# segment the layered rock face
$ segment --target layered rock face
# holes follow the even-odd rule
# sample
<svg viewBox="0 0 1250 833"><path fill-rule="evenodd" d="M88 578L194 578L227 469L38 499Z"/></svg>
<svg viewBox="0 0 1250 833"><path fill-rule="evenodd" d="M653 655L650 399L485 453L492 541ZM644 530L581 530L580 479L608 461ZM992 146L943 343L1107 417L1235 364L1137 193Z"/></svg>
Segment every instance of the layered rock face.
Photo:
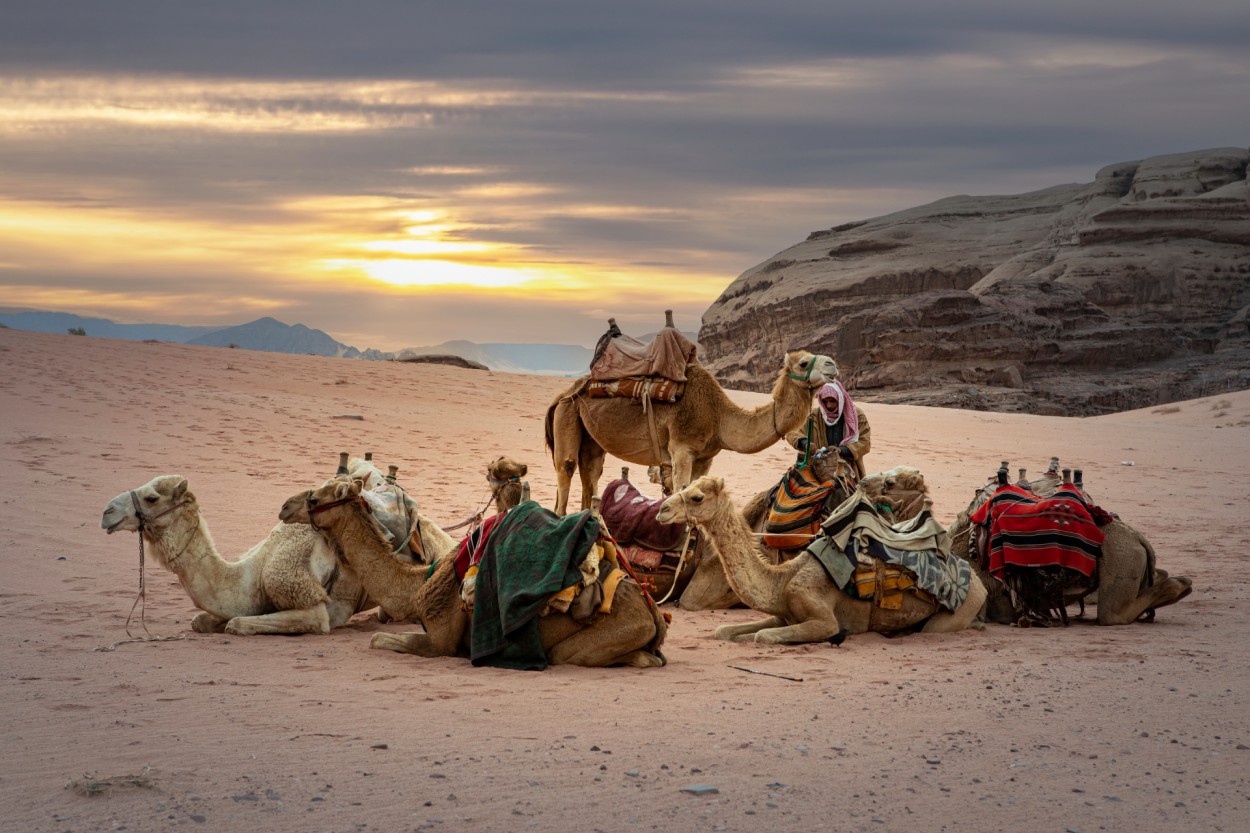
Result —
<svg viewBox="0 0 1250 833"><path fill-rule="evenodd" d="M1065 185L1021 195L947 198L925 206L820 231L739 276L706 312L698 338L711 369L726 386L768 391L783 350L801 347L836 357L851 388L864 400L1073 415L1104 413L1250 387L1250 191L1246 180L1250 151L1227 147L1106 166L1090 184Z"/></svg>

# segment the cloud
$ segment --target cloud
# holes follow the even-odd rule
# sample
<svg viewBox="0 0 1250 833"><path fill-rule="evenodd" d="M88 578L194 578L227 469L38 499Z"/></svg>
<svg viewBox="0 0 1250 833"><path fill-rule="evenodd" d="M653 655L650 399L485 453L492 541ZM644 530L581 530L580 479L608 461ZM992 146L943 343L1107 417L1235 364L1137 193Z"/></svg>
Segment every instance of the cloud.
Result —
<svg viewBox="0 0 1250 833"><path fill-rule="evenodd" d="M119 313L129 296L138 309L192 324L187 315L240 321L260 308L284 320L375 337L357 346L407 345L410 329L478 340L544 341L555 327L593 342L607 316L644 322L670 304L695 318L737 274L819 229L962 193L1014 193L1091 178L1104 164L1205 147L1245 144L1250 30L1242 3L1201 0L1179 11L1120 0L1100 4L890 3L836 9L825 2L740 3L717 0L591 4L545 0L465 4L289 2L173 4L119 0L14 5L0 32L0 241L0 290L76 312Z"/></svg>

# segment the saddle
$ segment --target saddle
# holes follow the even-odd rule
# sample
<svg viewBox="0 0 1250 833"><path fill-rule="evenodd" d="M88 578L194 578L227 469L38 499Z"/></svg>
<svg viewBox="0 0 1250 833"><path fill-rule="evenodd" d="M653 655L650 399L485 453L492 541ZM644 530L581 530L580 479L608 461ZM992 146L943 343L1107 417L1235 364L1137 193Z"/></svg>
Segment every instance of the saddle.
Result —
<svg viewBox="0 0 1250 833"><path fill-rule="evenodd" d="M590 379L597 381L619 380L634 377L657 377L677 382L686 382L685 367L696 360L697 346L674 327L663 327L650 343L645 343L621 333L614 325L599 341L590 368Z"/></svg>
<svg viewBox="0 0 1250 833"><path fill-rule="evenodd" d="M701 559L698 539L683 526L659 523L656 518L663 499L646 497L625 477L609 482L600 497L599 512L625 560L640 573L639 578L656 598L664 598L683 590ZM682 559L683 550L688 550L684 563Z"/></svg>
<svg viewBox="0 0 1250 833"><path fill-rule="evenodd" d="M1022 623L1046 623L1056 616L1066 626L1067 620L1065 594L1074 590L1090 592L1097 586L1099 561L1104 534L1100 528L1115 517L1092 503L1082 489L1069 483L1063 483L1045 498L1022 485L1000 485L991 497L969 515L978 557L992 575L1005 583L1023 614Z"/></svg>
<svg viewBox="0 0 1250 833"><path fill-rule="evenodd" d="M1074 570L1087 578L1096 572L1104 535L1095 519L1095 511L1100 517L1108 514L1088 503L1081 489L1065 485L1045 499L1020 486L1008 484L998 488L989 500L969 515L972 524L989 527L987 568L994 577L1001 578L1007 567L1037 568L1058 567Z"/></svg>
<svg viewBox="0 0 1250 833"><path fill-rule="evenodd" d="M822 523L833 507L828 504L837 494L838 481L820 482L809 467L802 468L793 465L777 485L765 525L763 540L764 545L779 550L787 550L803 548L816 536Z"/></svg>

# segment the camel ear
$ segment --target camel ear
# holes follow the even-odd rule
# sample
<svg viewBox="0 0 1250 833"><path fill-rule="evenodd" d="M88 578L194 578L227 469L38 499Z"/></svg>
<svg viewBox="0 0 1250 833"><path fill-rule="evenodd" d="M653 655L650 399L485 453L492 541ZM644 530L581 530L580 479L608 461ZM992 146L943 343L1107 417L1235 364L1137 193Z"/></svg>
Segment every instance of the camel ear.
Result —
<svg viewBox="0 0 1250 833"><path fill-rule="evenodd" d="M172 495L172 499L176 501L181 499L186 492L188 487L188 482L186 478L180 478L173 490Z"/></svg>
<svg viewBox="0 0 1250 833"><path fill-rule="evenodd" d="M526 464L520 464L520 469L518 475L522 477L527 476L528 468Z"/></svg>
<svg viewBox="0 0 1250 833"><path fill-rule="evenodd" d="M723 492L725 485L725 481L723 477L716 477L714 482L717 492Z"/></svg>
<svg viewBox="0 0 1250 833"><path fill-rule="evenodd" d="M339 499L350 496L350 491L354 484L350 481L340 481L334 484L334 495L335 499Z"/></svg>

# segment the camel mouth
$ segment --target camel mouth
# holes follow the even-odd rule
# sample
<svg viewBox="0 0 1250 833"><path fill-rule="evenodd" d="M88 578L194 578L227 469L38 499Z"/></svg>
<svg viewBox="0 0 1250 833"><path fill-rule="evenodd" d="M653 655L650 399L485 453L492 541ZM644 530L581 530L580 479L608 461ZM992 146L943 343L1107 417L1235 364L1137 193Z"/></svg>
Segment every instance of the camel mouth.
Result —
<svg viewBox="0 0 1250 833"><path fill-rule="evenodd" d="M107 534L112 534L117 531L121 525L126 519L122 518L110 525L106 525L101 523Z"/></svg>

